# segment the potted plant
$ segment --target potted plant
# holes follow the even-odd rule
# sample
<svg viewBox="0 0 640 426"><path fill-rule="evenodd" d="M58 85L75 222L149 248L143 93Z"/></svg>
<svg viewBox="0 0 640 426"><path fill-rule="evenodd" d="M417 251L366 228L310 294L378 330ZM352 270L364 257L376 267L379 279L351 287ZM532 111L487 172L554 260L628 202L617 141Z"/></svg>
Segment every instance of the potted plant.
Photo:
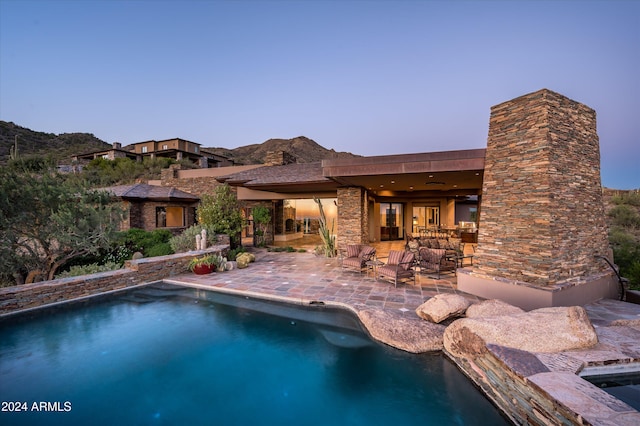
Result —
<svg viewBox="0 0 640 426"><path fill-rule="evenodd" d="M216 256L212 254L202 255L204 256L195 257L191 259L188 265L189 270L199 275L203 274L207 274L216 271Z"/></svg>

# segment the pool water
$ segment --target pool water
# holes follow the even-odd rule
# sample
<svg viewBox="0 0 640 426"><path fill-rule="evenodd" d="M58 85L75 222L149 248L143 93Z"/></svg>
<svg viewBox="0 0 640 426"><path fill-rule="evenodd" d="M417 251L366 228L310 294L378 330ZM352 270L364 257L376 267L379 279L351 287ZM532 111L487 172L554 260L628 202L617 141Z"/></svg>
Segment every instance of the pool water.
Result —
<svg viewBox="0 0 640 426"><path fill-rule="evenodd" d="M508 423L455 366L442 356L435 354L413 355L373 342L359 328L359 324L351 313L321 307L300 309L269 304L260 312L252 309L261 304L254 300L230 298L199 290L159 284L97 300L0 320L0 399L3 403L0 424L189 425L274 425L285 424L308 425L496 425ZM270 315L267 311L277 312L285 316Z"/></svg>
<svg viewBox="0 0 640 426"><path fill-rule="evenodd" d="M640 411L640 372L636 371L631 373L607 374L585 377L584 378L601 389L620 400L626 403L635 409Z"/></svg>

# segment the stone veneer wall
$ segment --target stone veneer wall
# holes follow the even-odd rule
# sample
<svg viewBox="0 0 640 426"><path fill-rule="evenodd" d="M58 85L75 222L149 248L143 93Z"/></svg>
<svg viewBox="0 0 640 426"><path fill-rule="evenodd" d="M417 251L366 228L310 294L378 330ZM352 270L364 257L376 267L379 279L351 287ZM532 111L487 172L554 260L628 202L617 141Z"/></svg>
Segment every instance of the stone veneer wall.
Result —
<svg viewBox="0 0 640 426"><path fill-rule="evenodd" d="M346 248L347 244L365 244L369 243L368 234L368 211L367 194L364 189L357 187L337 188L338 217L338 232L337 243L338 249Z"/></svg>
<svg viewBox="0 0 640 426"><path fill-rule="evenodd" d="M292 164L297 162L297 158L293 155L285 151L271 151L266 154L264 160L264 165L266 166L283 165Z"/></svg>
<svg viewBox="0 0 640 426"><path fill-rule="evenodd" d="M161 280L168 277L188 272L188 263L194 256L206 253L215 253L227 251L229 247L229 240L228 236L219 235L217 244L202 251L198 251L127 261L124 268L118 270L87 275L60 279L16 286L0 288L0 315L23 310L71 300Z"/></svg>
<svg viewBox="0 0 640 426"><path fill-rule="evenodd" d="M210 176L197 177L181 178L178 177L178 172L182 167L179 165L172 165L167 169L163 169L161 172L161 185L175 188L195 195L199 197L207 193L213 193L217 186L223 185L214 178ZM231 188L235 191L235 188Z"/></svg>
<svg viewBox="0 0 640 426"><path fill-rule="evenodd" d="M608 266L593 255L608 255L609 251L600 177L600 160L595 111L586 106L551 91L544 89L492 107L486 154L478 246L473 268L474 273L529 283L538 286L549 286L606 271Z"/></svg>

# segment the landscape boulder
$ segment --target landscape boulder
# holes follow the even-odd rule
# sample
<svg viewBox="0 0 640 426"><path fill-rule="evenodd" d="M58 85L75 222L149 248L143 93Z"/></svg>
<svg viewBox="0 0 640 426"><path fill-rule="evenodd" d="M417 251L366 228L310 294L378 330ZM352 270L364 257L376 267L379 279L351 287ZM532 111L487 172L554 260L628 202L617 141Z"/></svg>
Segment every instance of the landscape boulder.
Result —
<svg viewBox="0 0 640 426"><path fill-rule="evenodd" d="M486 344L492 344L532 352L551 353L591 347L598 342L597 336L584 308L577 306L571 307L558 307L537 309L533 311L505 316L477 318L465 318L456 320L446 328L443 339L444 349L453 356L472 359L486 352Z"/></svg>
<svg viewBox="0 0 640 426"><path fill-rule="evenodd" d="M431 298L415 309L418 316L428 321L435 323L440 323L449 318L462 316L471 303L469 300L462 296L455 294L443 293L445 294L439 294Z"/></svg>
<svg viewBox="0 0 640 426"><path fill-rule="evenodd" d="M475 303L468 307L464 315L468 318L475 318L492 317L510 315L524 313L524 310L516 306L511 305L498 299L490 299Z"/></svg>
<svg viewBox="0 0 640 426"><path fill-rule="evenodd" d="M361 306L358 312L358 317L368 331L372 338L376 340L396 348L412 353L421 353L435 351L441 351L443 348L443 334L446 326L422 321L414 316L408 317L399 312L369 308Z"/></svg>
<svg viewBox="0 0 640 426"><path fill-rule="evenodd" d="M240 254L236 257L237 268L241 269L246 268L251 262L255 261L255 257L254 255L250 253L245 252Z"/></svg>

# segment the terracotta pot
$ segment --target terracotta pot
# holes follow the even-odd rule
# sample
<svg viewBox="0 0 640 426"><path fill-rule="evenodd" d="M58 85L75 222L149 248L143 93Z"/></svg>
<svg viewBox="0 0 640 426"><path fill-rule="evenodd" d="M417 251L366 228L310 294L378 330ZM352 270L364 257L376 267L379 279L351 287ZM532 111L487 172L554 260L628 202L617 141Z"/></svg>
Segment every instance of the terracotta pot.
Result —
<svg viewBox="0 0 640 426"><path fill-rule="evenodd" d="M211 273L215 271L215 265L211 265L201 264L202 265L198 265L194 266L193 271L196 274L200 275L207 274Z"/></svg>

